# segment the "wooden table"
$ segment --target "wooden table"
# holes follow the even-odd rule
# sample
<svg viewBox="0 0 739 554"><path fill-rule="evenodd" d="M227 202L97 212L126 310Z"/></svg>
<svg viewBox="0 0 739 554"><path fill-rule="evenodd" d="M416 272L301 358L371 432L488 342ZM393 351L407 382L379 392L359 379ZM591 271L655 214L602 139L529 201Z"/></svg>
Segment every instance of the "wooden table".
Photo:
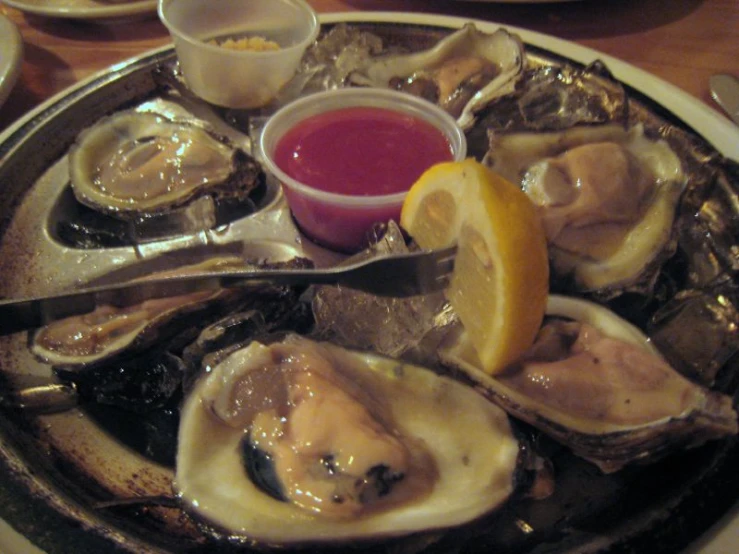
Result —
<svg viewBox="0 0 739 554"><path fill-rule="evenodd" d="M717 72L739 74L739 0L588 0L576 2L534 4L478 2L445 0L308 0L321 13L347 11L406 11L445 14L493 21L546 33L590 47L624 60L673 84L712 106L707 83L710 75ZM46 18L25 14L1 4L0 11L16 24L24 40L24 57L21 75L9 98L0 109L0 131L46 99L94 72L169 42L167 31L154 15L136 21L105 23Z"/></svg>

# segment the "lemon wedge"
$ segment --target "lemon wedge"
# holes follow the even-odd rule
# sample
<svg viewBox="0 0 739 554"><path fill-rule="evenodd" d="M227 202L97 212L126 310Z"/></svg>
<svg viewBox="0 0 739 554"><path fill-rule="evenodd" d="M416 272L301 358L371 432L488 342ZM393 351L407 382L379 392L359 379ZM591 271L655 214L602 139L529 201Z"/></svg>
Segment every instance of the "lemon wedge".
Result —
<svg viewBox="0 0 739 554"><path fill-rule="evenodd" d="M427 170L411 188L402 207L400 223L423 249L441 248L457 243L458 249L454 270L446 293L464 328L464 332L453 347L453 354L491 374L499 372L522 355L532 344L544 316L548 294L549 272L546 238L538 215L532 202L519 188L472 159L463 161L438 164Z"/></svg>

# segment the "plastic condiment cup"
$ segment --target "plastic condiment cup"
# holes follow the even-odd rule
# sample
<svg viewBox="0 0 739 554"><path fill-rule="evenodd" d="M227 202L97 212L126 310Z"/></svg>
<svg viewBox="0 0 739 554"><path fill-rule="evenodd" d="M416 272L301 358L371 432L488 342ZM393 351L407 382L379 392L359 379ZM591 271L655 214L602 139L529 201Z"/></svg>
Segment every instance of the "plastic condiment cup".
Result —
<svg viewBox="0 0 739 554"><path fill-rule="evenodd" d="M266 168L282 184L292 215L303 233L316 242L331 249L344 252L355 252L366 245L366 235L375 223L398 219L407 190L391 194L375 196L353 195L325 191L297 181L278 166L274 159L275 151L282 137L289 131L305 119L330 111L356 107L384 108L413 116L429 123L444 135L449 142L452 160L465 159L467 146L465 135L452 117L439 107L425 100L406 93L376 88L348 88L317 93L304 97L284 106L269 119L263 129L259 143L261 157ZM367 141L374 140L368 130ZM369 163L366 171L370 172L374 169Z"/></svg>
<svg viewBox="0 0 739 554"><path fill-rule="evenodd" d="M198 96L215 105L232 108L255 108L267 105L293 76L307 47L316 39L319 29L318 16L304 0L159 0L158 9L159 17L169 31L173 41L183 76L189 88ZM227 48L210 41L231 38L237 40L248 37L260 37L278 44L280 49L259 51Z"/></svg>

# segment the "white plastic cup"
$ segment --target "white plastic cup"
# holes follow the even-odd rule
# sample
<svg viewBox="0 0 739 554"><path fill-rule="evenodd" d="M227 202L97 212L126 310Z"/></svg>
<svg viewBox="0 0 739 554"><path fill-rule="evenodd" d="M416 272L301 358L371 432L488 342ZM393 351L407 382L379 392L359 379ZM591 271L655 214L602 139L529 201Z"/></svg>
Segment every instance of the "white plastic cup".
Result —
<svg viewBox="0 0 739 554"><path fill-rule="evenodd" d="M158 13L161 20L168 29L173 40L183 76L189 88L198 96L215 105L232 108L255 108L267 105L293 76L307 47L316 39L319 29L318 16L304 0L159 0ZM279 43L281 49L270 51L235 50L208 43L211 39L257 36Z"/></svg>

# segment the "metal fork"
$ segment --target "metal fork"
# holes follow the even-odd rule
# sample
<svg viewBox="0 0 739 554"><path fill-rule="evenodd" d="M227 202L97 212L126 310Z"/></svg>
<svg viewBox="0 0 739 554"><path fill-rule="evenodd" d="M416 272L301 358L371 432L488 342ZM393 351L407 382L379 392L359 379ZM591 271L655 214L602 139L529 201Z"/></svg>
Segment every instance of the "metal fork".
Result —
<svg viewBox="0 0 739 554"><path fill-rule="evenodd" d="M300 269L209 272L132 281L118 284L91 287L54 295L0 301L0 335L40 327L56 320L73 315L92 312L96 306L107 305L122 307L139 304L150 299L190 294L195 292L249 286L275 284L283 285L322 284L340 285L381 296L404 297L429 293L443 289L448 283L454 264L456 245L446 249L387 255L326 269Z"/></svg>

